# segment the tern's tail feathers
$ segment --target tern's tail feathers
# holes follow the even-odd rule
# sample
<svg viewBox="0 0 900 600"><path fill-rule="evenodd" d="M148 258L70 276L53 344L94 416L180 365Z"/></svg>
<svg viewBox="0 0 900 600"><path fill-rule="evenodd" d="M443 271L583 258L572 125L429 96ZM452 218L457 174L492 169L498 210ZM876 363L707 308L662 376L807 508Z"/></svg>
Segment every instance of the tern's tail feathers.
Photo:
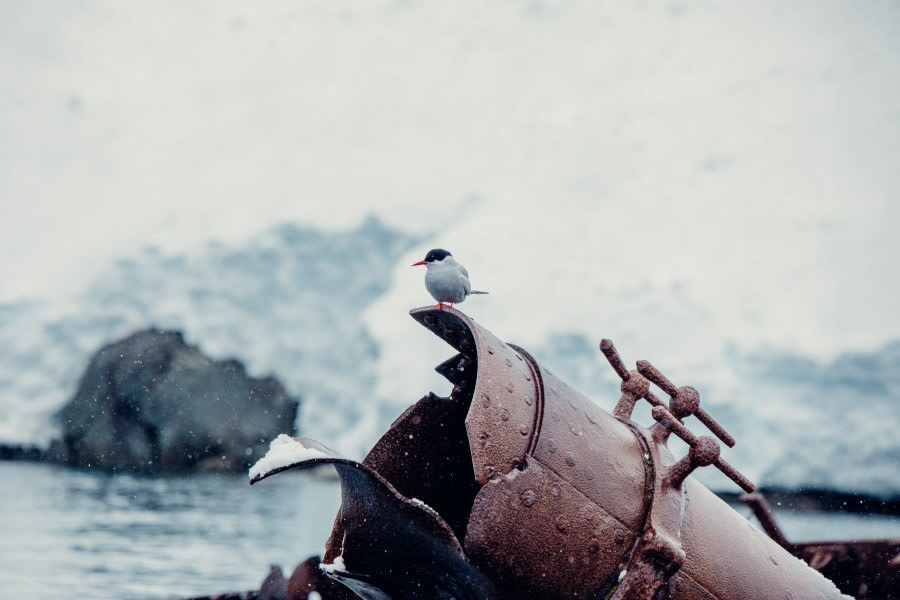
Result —
<svg viewBox="0 0 900 600"><path fill-rule="evenodd" d="M472 290L468 293L471 294L489 294L489 292L483 291Z"/></svg>

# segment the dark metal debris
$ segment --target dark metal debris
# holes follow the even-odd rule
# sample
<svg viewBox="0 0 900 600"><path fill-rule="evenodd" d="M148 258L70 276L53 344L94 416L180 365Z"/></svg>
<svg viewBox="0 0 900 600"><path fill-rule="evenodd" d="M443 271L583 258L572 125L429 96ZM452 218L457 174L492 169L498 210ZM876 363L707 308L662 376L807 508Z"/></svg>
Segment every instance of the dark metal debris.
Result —
<svg viewBox="0 0 900 600"><path fill-rule="evenodd" d="M791 546L783 538L773 541L689 475L698 468L713 465L748 493L754 484L721 457L720 441L730 448L736 441L700 405L700 394L690 386L677 386L646 360L630 371L610 340L604 340L599 347L621 379L622 394L611 415L553 375L523 349L504 342L457 310L413 309L411 316L459 352L436 368L454 385L450 397L426 396L398 418L361 464L331 456L290 464L299 467L325 462L335 464L342 483L342 506L324 553L328 574L365 599L471 598L490 599L598 598L660 600L832 599L844 597L835 585L807 564L868 568L898 548L882 547ZM646 428L630 419L636 402L649 401L655 423ZM688 443L689 452L679 460L666 445L672 433ZM686 426L693 416L714 435L698 436ZM893 580L866 578L865 586L894 585ZM663 400L651 390L654 385L669 399Z"/></svg>

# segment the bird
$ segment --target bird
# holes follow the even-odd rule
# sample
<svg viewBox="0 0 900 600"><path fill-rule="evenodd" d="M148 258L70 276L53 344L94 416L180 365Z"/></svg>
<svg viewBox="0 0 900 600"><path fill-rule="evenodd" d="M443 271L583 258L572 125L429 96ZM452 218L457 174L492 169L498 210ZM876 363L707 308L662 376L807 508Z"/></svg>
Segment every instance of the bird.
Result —
<svg viewBox="0 0 900 600"><path fill-rule="evenodd" d="M426 265L427 270L425 276L425 288L438 303L434 309L441 310L445 304L451 306L463 302L470 294L487 294L488 292L472 290L467 270L464 266L457 262L449 251L442 249L431 249L423 259L410 266Z"/></svg>

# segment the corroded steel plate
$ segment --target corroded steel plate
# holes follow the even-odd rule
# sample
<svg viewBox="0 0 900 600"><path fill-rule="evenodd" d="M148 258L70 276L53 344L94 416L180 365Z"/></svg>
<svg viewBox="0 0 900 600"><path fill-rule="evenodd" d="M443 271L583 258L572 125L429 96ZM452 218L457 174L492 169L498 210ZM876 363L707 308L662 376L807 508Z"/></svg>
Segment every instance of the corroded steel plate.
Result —
<svg viewBox="0 0 900 600"><path fill-rule="evenodd" d="M477 373L471 404L465 423L471 450L474 473L478 483L483 484L495 476L500 476L522 464L535 436L541 392L531 365L519 351L499 339L464 314L456 310L446 308L442 310L428 309L415 309L409 314L464 355L470 358Z"/></svg>
<svg viewBox="0 0 900 600"><path fill-rule="evenodd" d="M545 399L542 424L534 455L538 460L631 530L641 532L648 507L646 495L649 457L645 457L642 448L635 435L626 425L603 410L593 402L542 368L541 372L545 390Z"/></svg>
<svg viewBox="0 0 900 600"><path fill-rule="evenodd" d="M801 561L790 554L693 478L688 478L684 483L686 506L681 532L681 540L686 558L679 574L680 579L688 578L719 600L745 600L749 597L772 598L791 600L812 600L845 598L830 581ZM703 598L695 593L686 594L684 599ZM686 590L691 588L682 580L677 587ZM673 594L672 598L680 600L682 596Z"/></svg>
<svg viewBox="0 0 900 600"><path fill-rule="evenodd" d="M604 589L610 589L618 577L620 565L636 538L635 534L556 474L533 459L527 459L523 471L515 470L486 484L475 499L465 543L466 551L474 563L498 579L503 589L514 590L516 598L585 598Z"/></svg>
<svg viewBox="0 0 900 600"><path fill-rule="evenodd" d="M455 532L460 542L464 539L470 508L479 487L473 478L470 453L463 423L469 404L458 398L446 398L430 395L420 400L401 415L370 451L363 463L389 481L404 496L421 500L436 510Z"/></svg>

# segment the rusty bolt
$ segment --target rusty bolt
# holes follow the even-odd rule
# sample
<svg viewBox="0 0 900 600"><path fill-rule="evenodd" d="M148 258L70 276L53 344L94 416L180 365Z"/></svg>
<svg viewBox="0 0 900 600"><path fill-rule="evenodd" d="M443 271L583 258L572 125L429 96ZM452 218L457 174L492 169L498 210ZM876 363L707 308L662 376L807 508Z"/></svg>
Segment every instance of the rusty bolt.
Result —
<svg viewBox="0 0 900 600"><path fill-rule="evenodd" d="M534 490L528 489L522 492L521 496L522 504L527 507L531 507L536 501L536 496Z"/></svg>
<svg viewBox="0 0 900 600"><path fill-rule="evenodd" d="M622 380L621 391L636 399L644 397L649 391L650 382L637 371L630 371L631 376L627 379Z"/></svg>
<svg viewBox="0 0 900 600"><path fill-rule="evenodd" d="M674 433L688 444L692 448L688 455L671 467L668 475L670 482L674 485L680 485L687 476L698 466L715 465L720 471L748 493L755 489L755 485L719 456L718 444L711 438L707 437L699 438L689 430L677 419L662 406L652 408L652 417L667 430ZM698 452L694 448L701 444L701 440L709 440L703 443L705 447ZM710 462L701 463L710 458L714 459ZM710 443L715 444L715 450L713 451Z"/></svg>
<svg viewBox="0 0 900 600"><path fill-rule="evenodd" d="M648 361L640 359L637 363L637 370L643 375L672 397L676 396L678 392L678 388L666 377Z"/></svg>
<svg viewBox="0 0 900 600"><path fill-rule="evenodd" d="M670 399L670 412L680 419L693 414L699 409L700 403L700 399L699 394L695 388L688 386L679 387L676 394Z"/></svg>
<svg viewBox="0 0 900 600"><path fill-rule="evenodd" d="M670 395L669 409L678 419L682 419L693 413L710 431L724 443L730 447L736 445L733 437L703 409L699 405L699 394L694 388L689 386L677 387L648 361L642 360L637 363L639 372ZM654 402L648 398L653 405Z"/></svg>
<svg viewBox="0 0 900 600"><path fill-rule="evenodd" d="M624 382L629 380L630 376L629 372L611 340L604 338L600 344L600 350L605 356L612 367Z"/></svg>
<svg viewBox="0 0 900 600"><path fill-rule="evenodd" d="M689 453L692 457L694 462L700 467L711 465L719 458L720 452L719 444L711 437L707 436L701 436L695 446L691 447Z"/></svg>

